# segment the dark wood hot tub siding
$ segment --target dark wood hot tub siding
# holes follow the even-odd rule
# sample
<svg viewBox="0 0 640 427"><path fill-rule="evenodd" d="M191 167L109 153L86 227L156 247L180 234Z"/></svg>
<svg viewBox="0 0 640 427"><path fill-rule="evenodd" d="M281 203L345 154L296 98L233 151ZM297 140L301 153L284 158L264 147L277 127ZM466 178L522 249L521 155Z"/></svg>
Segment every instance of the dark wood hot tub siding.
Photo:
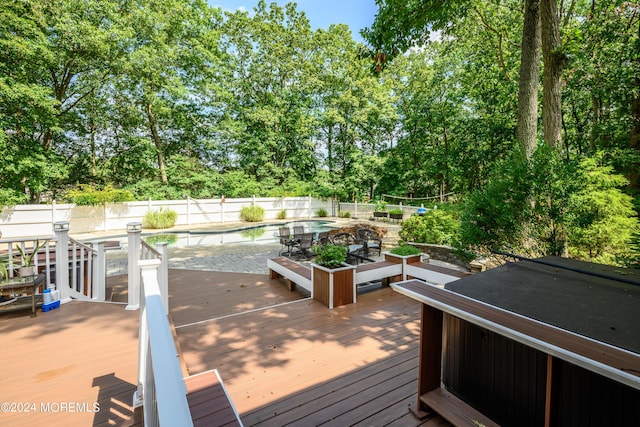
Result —
<svg viewBox="0 0 640 427"><path fill-rule="evenodd" d="M450 315L445 315L445 340L443 344L445 355L443 362L443 381L447 389L490 418L503 426L544 426L545 406L546 369L547 358L546 354Z"/></svg>

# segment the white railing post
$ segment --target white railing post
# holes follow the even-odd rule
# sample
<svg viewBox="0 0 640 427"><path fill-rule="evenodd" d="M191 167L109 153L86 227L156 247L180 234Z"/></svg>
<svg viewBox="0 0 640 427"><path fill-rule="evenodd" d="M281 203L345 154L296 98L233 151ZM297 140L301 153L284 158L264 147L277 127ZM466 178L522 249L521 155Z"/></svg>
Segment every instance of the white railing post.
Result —
<svg viewBox="0 0 640 427"><path fill-rule="evenodd" d="M165 312L168 316L169 310L168 299L168 242L160 242L156 244L156 248L161 255L161 264L158 273L158 280L162 299Z"/></svg>
<svg viewBox="0 0 640 427"><path fill-rule="evenodd" d="M140 303L140 269L138 265L138 262L140 258L141 234L142 224L139 222L132 222L127 224L128 242L128 304L126 307L127 310L138 310Z"/></svg>
<svg viewBox="0 0 640 427"><path fill-rule="evenodd" d="M65 303L71 301L69 289L69 248L68 244L69 240L69 222L65 221L54 222L54 232L57 238L56 247L56 289L58 290L61 303Z"/></svg>
<svg viewBox="0 0 640 427"><path fill-rule="evenodd" d="M152 368L149 362L149 343L148 326L146 312L146 301L144 297L144 289L143 286L140 290L140 310L139 333L138 369L138 380L136 392L134 393L133 400L133 407L136 408L143 406L144 400L144 392L145 387L148 383L147 379ZM137 260L134 264L138 265Z"/></svg>
<svg viewBox="0 0 640 427"><path fill-rule="evenodd" d="M97 255L95 261L93 272L93 285L92 298L99 301L104 301L106 296L106 253L104 243L102 240L93 245Z"/></svg>
<svg viewBox="0 0 640 427"><path fill-rule="evenodd" d="M310 194L308 197L308 218L312 218L312 198Z"/></svg>

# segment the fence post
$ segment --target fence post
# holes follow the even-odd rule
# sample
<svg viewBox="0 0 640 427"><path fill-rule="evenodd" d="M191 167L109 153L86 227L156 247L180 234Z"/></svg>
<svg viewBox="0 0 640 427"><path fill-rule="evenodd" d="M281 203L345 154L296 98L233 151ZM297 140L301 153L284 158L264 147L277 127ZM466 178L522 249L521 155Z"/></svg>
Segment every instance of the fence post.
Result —
<svg viewBox="0 0 640 427"><path fill-rule="evenodd" d="M58 290L61 303L65 303L71 301L69 289L69 249L68 242L69 222L65 221L54 222L54 232L57 238L56 247L56 289Z"/></svg>
<svg viewBox="0 0 640 427"><path fill-rule="evenodd" d="M161 255L161 262L160 267L158 273L158 279L161 296L163 303L165 314L169 314L168 295L168 242L159 242L156 244L156 248Z"/></svg>
<svg viewBox="0 0 640 427"><path fill-rule="evenodd" d="M312 198L310 194L308 197L308 218L312 218Z"/></svg>
<svg viewBox="0 0 640 427"><path fill-rule="evenodd" d="M140 303L140 270L138 265L138 261L140 258L141 234L142 224L139 222L132 222L127 224L128 242L128 304L125 309L128 310L135 310L139 309Z"/></svg>
<svg viewBox="0 0 640 427"><path fill-rule="evenodd" d="M190 196L187 195L186 200L187 204L186 209L187 207L187 225L191 225L190 210Z"/></svg>
<svg viewBox="0 0 640 427"><path fill-rule="evenodd" d="M106 293L105 291L106 281L106 255L105 246L103 241L93 243L95 244L93 245L97 252L97 256L93 273L93 285L92 298L99 301L104 301Z"/></svg>
<svg viewBox="0 0 640 427"><path fill-rule="evenodd" d="M223 194L220 200L220 205L221 223L224 223L224 207L225 197Z"/></svg>

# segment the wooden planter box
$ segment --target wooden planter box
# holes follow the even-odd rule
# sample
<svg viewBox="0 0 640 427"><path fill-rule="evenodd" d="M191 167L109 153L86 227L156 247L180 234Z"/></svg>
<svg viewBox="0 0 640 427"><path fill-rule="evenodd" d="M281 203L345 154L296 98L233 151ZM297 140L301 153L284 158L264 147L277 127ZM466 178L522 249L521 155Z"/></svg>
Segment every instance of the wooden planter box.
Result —
<svg viewBox="0 0 640 427"><path fill-rule="evenodd" d="M312 264L312 276L313 298L331 309L340 306L356 302L356 296L355 273L356 267L348 264L343 264L343 267L331 269L316 264Z"/></svg>
<svg viewBox="0 0 640 427"><path fill-rule="evenodd" d="M422 262L423 258L423 254L405 256L393 254L389 252L384 252L383 254L386 261L402 264L402 269L403 273L402 276L396 276L390 279L392 283L393 282L403 280L401 281L407 280L406 273L406 264L417 263Z"/></svg>
<svg viewBox="0 0 640 427"><path fill-rule="evenodd" d="M384 211L374 211L373 214L373 218L376 219L388 219L389 215L388 212Z"/></svg>
<svg viewBox="0 0 640 427"><path fill-rule="evenodd" d="M392 220L400 221L400 223L403 219L404 215L403 213L389 213L389 219Z"/></svg>

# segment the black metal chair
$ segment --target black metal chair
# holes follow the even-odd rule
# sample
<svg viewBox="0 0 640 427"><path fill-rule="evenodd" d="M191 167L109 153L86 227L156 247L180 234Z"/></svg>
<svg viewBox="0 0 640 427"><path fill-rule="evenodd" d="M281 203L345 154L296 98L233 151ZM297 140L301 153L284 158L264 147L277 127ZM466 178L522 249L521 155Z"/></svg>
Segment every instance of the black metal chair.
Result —
<svg viewBox="0 0 640 427"><path fill-rule="evenodd" d="M286 253L289 257L292 251L292 247L297 243L291 239L290 229L287 227L279 227L279 241L282 246L279 255Z"/></svg>
<svg viewBox="0 0 640 427"><path fill-rule="evenodd" d="M354 261L359 262L362 257L362 253L364 248L363 244L358 241L353 235L347 232L343 232L334 235L329 238L332 244L340 246L343 246L347 248L347 262Z"/></svg>
<svg viewBox="0 0 640 427"><path fill-rule="evenodd" d="M381 255L382 241L374 231L366 228L360 228L356 230L356 238L363 245L363 249L364 253L368 256L371 251L377 251L378 255Z"/></svg>

